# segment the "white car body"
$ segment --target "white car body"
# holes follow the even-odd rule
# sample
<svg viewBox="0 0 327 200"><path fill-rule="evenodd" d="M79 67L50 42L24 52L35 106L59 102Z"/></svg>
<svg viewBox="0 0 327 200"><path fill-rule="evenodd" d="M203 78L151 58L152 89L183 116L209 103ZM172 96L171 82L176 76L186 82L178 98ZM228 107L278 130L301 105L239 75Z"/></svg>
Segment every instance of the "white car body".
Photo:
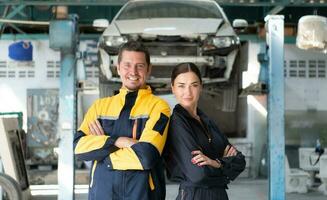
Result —
<svg viewBox="0 0 327 200"><path fill-rule="evenodd" d="M131 0L124 5L104 32L100 40L99 46L100 64L101 71L106 80L101 81L119 82L119 78L116 70L118 47L128 40L138 40L144 43L149 49L151 57L151 62L153 66L152 75L148 82L150 83L169 83L170 79L171 68L181 62L193 62L198 65L203 76L204 83L216 83L229 81L239 47L239 40L226 16L220 6L213 0L167 0L163 1L155 0Z"/></svg>

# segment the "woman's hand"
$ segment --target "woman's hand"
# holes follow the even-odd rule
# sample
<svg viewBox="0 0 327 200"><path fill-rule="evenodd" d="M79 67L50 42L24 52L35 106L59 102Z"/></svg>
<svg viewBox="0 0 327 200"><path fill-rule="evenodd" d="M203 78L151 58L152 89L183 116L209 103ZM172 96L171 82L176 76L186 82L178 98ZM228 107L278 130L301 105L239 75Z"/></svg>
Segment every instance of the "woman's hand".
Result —
<svg viewBox="0 0 327 200"><path fill-rule="evenodd" d="M219 168L221 167L221 163L219 161L210 159L210 158L203 154L200 150L196 150L191 152L194 157L191 160L192 163L200 167L203 166L207 165L210 166L217 168Z"/></svg>
<svg viewBox="0 0 327 200"><path fill-rule="evenodd" d="M237 150L234 146L230 145L227 145L224 151L223 157L225 157L236 156L237 152Z"/></svg>

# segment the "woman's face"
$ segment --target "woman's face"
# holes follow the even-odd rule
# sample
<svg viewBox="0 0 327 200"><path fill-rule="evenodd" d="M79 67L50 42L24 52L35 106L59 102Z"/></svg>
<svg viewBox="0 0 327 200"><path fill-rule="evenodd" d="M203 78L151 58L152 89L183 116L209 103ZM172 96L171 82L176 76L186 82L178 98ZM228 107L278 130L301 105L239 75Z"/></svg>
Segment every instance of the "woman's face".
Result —
<svg viewBox="0 0 327 200"><path fill-rule="evenodd" d="M193 72L185 72L187 73L182 73L177 76L172 86L172 91L176 98L179 104L186 108L193 108L197 106L199 97L202 89L202 86L199 79L195 73Z"/></svg>

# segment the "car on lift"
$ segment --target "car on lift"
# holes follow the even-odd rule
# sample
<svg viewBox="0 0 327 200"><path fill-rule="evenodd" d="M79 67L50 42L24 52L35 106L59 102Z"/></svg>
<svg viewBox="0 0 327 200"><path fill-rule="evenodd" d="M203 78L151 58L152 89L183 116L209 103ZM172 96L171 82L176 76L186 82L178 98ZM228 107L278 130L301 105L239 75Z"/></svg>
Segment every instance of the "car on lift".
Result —
<svg viewBox="0 0 327 200"><path fill-rule="evenodd" d="M207 91L212 94L225 92L233 99L237 94L237 84L233 79L233 70L240 46L240 41L233 28L243 28L247 26L247 21L238 19L234 21L232 26L221 7L213 0L167 0L163 1L155 0L130 0L119 11L110 24L106 21L105 25L98 20L93 23L96 28L102 25L105 29L99 41L100 81L100 96L106 96L114 94L120 87L120 80L116 68L119 46L130 40L136 40L141 42L149 49L151 57L151 62L153 67L151 76L148 81L156 93L170 88L170 74L173 66L181 62L192 62L198 65ZM231 104L230 99L226 103ZM235 103L232 103L232 107L235 107Z"/></svg>

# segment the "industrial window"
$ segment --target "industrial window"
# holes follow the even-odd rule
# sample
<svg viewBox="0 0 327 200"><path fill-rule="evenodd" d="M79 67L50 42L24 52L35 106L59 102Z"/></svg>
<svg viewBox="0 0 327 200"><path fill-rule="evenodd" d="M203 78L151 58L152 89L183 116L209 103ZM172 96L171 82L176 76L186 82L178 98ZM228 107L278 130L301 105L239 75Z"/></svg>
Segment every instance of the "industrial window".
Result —
<svg viewBox="0 0 327 200"><path fill-rule="evenodd" d="M46 74L47 78L52 79L61 77L60 76L60 62L58 61L47 61L47 69Z"/></svg>
<svg viewBox="0 0 327 200"><path fill-rule="evenodd" d="M93 75L92 71L87 71L86 73L86 77L89 78L91 78Z"/></svg>
<svg viewBox="0 0 327 200"><path fill-rule="evenodd" d="M306 78L306 61L304 60L299 60L298 65L298 77L305 78Z"/></svg>
<svg viewBox="0 0 327 200"><path fill-rule="evenodd" d="M326 61L324 60L309 60L308 73L309 73L308 77L311 78L326 78Z"/></svg>
<svg viewBox="0 0 327 200"><path fill-rule="evenodd" d="M7 76L7 65L6 61L0 61L0 78L6 78Z"/></svg>
<svg viewBox="0 0 327 200"><path fill-rule="evenodd" d="M287 62L288 61L284 60L284 77L288 77L287 72Z"/></svg>
<svg viewBox="0 0 327 200"><path fill-rule="evenodd" d="M0 61L0 68L7 68L7 62L5 61Z"/></svg>
<svg viewBox="0 0 327 200"><path fill-rule="evenodd" d="M289 77L297 77L297 60L290 60L289 69L290 67L289 72Z"/></svg>
<svg viewBox="0 0 327 200"><path fill-rule="evenodd" d="M15 71L8 71L8 78L15 78L16 76L16 75Z"/></svg>
<svg viewBox="0 0 327 200"><path fill-rule="evenodd" d="M1 69L0 74L0 78L6 78L7 74L7 72L6 71L2 71Z"/></svg>
<svg viewBox="0 0 327 200"><path fill-rule="evenodd" d="M22 78L26 78L26 71L20 71L18 72L19 76L17 77Z"/></svg>
<svg viewBox="0 0 327 200"><path fill-rule="evenodd" d="M52 71L47 71L47 78L54 78L54 72Z"/></svg>
<svg viewBox="0 0 327 200"><path fill-rule="evenodd" d="M290 60L290 68L297 68L297 60Z"/></svg>
<svg viewBox="0 0 327 200"><path fill-rule="evenodd" d="M2 60L1 62L0 60L0 78L32 78L34 77L35 63L34 61L25 62L9 61Z"/></svg>
<svg viewBox="0 0 327 200"><path fill-rule="evenodd" d="M99 69L96 65L90 64L85 64L86 75L86 79L94 78L98 78L99 76Z"/></svg>
<svg viewBox="0 0 327 200"><path fill-rule="evenodd" d="M287 61L284 61L284 75L285 77L298 78L326 78L326 61L324 60L289 60L289 65L287 65Z"/></svg>
<svg viewBox="0 0 327 200"><path fill-rule="evenodd" d="M309 78L316 78L317 76L317 61L315 60L309 60Z"/></svg>
<svg viewBox="0 0 327 200"><path fill-rule="evenodd" d="M30 78L34 78L35 76L35 72L33 71L27 71L27 75L28 73L27 77Z"/></svg>
<svg viewBox="0 0 327 200"><path fill-rule="evenodd" d="M326 76L326 61L324 60L318 60L318 77L321 78L325 78Z"/></svg>
<svg viewBox="0 0 327 200"><path fill-rule="evenodd" d="M98 78L99 76L99 71L97 67L96 66L96 70L94 72L94 77Z"/></svg>

